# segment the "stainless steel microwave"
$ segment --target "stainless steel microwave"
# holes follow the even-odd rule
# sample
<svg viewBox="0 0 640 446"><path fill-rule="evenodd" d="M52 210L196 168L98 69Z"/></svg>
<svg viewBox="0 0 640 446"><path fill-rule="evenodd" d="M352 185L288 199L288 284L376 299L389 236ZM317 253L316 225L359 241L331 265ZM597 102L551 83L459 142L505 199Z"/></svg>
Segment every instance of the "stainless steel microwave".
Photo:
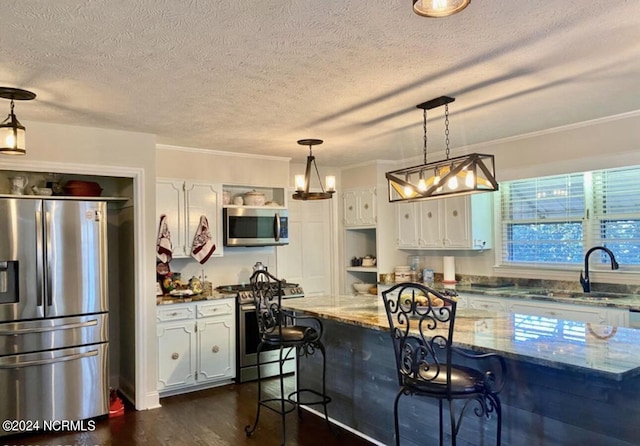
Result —
<svg viewBox="0 0 640 446"><path fill-rule="evenodd" d="M285 245L289 243L288 224L288 210L284 209L270 208L267 207L263 208L228 207L223 209L224 246L260 246Z"/></svg>

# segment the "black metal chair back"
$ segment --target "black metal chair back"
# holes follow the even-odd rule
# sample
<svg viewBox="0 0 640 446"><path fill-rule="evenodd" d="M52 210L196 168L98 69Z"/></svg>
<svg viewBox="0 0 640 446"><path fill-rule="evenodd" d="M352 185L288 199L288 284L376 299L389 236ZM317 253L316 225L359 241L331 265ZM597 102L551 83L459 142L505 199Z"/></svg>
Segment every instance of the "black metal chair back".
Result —
<svg viewBox="0 0 640 446"><path fill-rule="evenodd" d="M259 332L262 340L273 339L274 334L281 335L282 327L286 321L281 311L282 285L282 281L278 279L266 270L258 270L251 276L250 281L253 293L254 302L258 324Z"/></svg>
<svg viewBox="0 0 640 446"><path fill-rule="evenodd" d="M452 342L457 302L449 297L419 284L407 283L396 286L382 293L392 337L398 374L399 384L403 385L406 381L412 382L423 381L432 382L445 385L450 393L451 385Z"/></svg>
<svg viewBox="0 0 640 446"><path fill-rule="evenodd" d="M497 415L496 444L501 445L502 410L498 395L504 386L506 373L506 363L502 357L493 353L482 354L464 351L454 346L453 341L457 304L456 299L419 283L400 283L382 293L392 338L400 388L394 403L394 414L396 445L400 444L398 405L401 395L414 395L435 398L439 403L439 432L440 446L444 442L443 401L448 401L451 443L455 446L463 415L471 403L476 402L477 406L473 411L476 416L487 418ZM454 400L463 400L464 404L456 414ZM478 370L477 365L485 366L483 370ZM456 364L454 357L462 362Z"/></svg>
<svg viewBox="0 0 640 446"><path fill-rule="evenodd" d="M330 427L327 406L331 399L326 393L325 373L326 369L325 348L321 340L323 332L323 323L315 317L299 315L282 308L282 287L284 282L265 270L259 270L254 272L250 279L253 295L260 339L257 349L258 403L255 420L252 425L245 426L245 434L250 437L257 428L262 407L276 412L281 416L282 436L281 444L285 445L286 435L285 415L297 409L301 417L302 413L300 406L322 405L326 423ZM303 356L312 356L318 350L322 355L322 390L301 388L298 383L295 390L287 395L283 379L283 363L295 355L299 358ZM279 395L263 395L261 373L261 353L264 348L279 349Z"/></svg>

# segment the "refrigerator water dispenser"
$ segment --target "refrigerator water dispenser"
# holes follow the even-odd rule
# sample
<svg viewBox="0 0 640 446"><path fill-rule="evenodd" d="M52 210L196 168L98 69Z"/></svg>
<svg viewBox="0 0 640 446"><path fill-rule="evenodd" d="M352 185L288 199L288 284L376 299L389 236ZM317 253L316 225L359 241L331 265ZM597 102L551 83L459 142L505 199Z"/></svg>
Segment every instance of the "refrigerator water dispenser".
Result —
<svg viewBox="0 0 640 446"><path fill-rule="evenodd" d="M16 303L18 300L18 261L0 261L0 304L5 303Z"/></svg>

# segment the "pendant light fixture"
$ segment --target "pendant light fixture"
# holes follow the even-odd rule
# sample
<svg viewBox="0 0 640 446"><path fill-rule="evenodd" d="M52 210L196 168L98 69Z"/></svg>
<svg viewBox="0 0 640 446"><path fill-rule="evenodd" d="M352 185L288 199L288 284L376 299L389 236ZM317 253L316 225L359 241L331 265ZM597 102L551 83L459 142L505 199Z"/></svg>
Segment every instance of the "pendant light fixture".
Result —
<svg viewBox="0 0 640 446"><path fill-rule="evenodd" d="M413 11L420 16L436 18L446 17L457 13L463 10L469 5L471 0L413 0Z"/></svg>
<svg viewBox="0 0 640 446"><path fill-rule="evenodd" d="M385 173L388 182L390 202L405 201L415 201L455 195L463 195L482 192L490 192L498 190L498 184L495 178L495 164L493 155L481 154L474 153L450 159L449 136L449 117L448 104L454 101L454 98L443 96L420 104L416 107L423 110L423 164ZM427 163L427 110L445 105L445 127L446 159L438 162Z"/></svg>
<svg viewBox="0 0 640 446"><path fill-rule="evenodd" d="M37 96L33 93L25 90L9 87L0 87L0 97L10 100L10 115L0 125L0 153L10 155L22 155L26 154L25 145L25 127L19 122L14 113L14 100L32 100Z"/></svg>
<svg viewBox="0 0 640 446"><path fill-rule="evenodd" d="M305 175L295 175L295 183L296 191L292 196L293 199L300 200L313 200L330 199L335 192L336 181L334 176L326 176L326 189L322 184L316 163L315 158L312 153L312 147L323 143L323 140L317 139L303 139L296 142L301 145L309 146L309 154L307 158ZM309 192L312 172L311 171L312 163L322 192Z"/></svg>

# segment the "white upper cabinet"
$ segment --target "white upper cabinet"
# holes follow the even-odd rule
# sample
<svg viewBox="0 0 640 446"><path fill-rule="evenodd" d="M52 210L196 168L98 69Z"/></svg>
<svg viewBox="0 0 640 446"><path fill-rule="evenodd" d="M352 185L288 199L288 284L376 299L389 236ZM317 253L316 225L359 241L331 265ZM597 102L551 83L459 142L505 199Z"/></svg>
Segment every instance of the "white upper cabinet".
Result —
<svg viewBox="0 0 640 446"><path fill-rule="evenodd" d="M345 227L354 226L372 226L376 225L377 219L375 203L376 199L376 193L375 188L367 188L363 189L352 189L343 191L343 202L344 206L343 217L343 222Z"/></svg>
<svg viewBox="0 0 640 446"><path fill-rule="evenodd" d="M445 198L412 203L399 203L396 208L397 216L397 247L403 249L428 249L451 250L460 249L471 250L490 249L492 245L492 203L490 193Z"/></svg>
<svg viewBox="0 0 640 446"><path fill-rule="evenodd" d="M397 239L396 243L398 248L413 248L418 247L418 220L417 203L403 202L396 204L397 226Z"/></svg>
<svg viewBox="0 0 640 446"><path fill-rule="evenodd" d="M167 224L170 232L173 249L173 258L190 257L193 241L198 228L201 215L205 216L209 225L211 236L215 244L216 248L212 256L223 256L221 202L221 185L207 182L175 179L157 179L156 184L156 228L159 224L161 214L167 215Z"/></svg>

